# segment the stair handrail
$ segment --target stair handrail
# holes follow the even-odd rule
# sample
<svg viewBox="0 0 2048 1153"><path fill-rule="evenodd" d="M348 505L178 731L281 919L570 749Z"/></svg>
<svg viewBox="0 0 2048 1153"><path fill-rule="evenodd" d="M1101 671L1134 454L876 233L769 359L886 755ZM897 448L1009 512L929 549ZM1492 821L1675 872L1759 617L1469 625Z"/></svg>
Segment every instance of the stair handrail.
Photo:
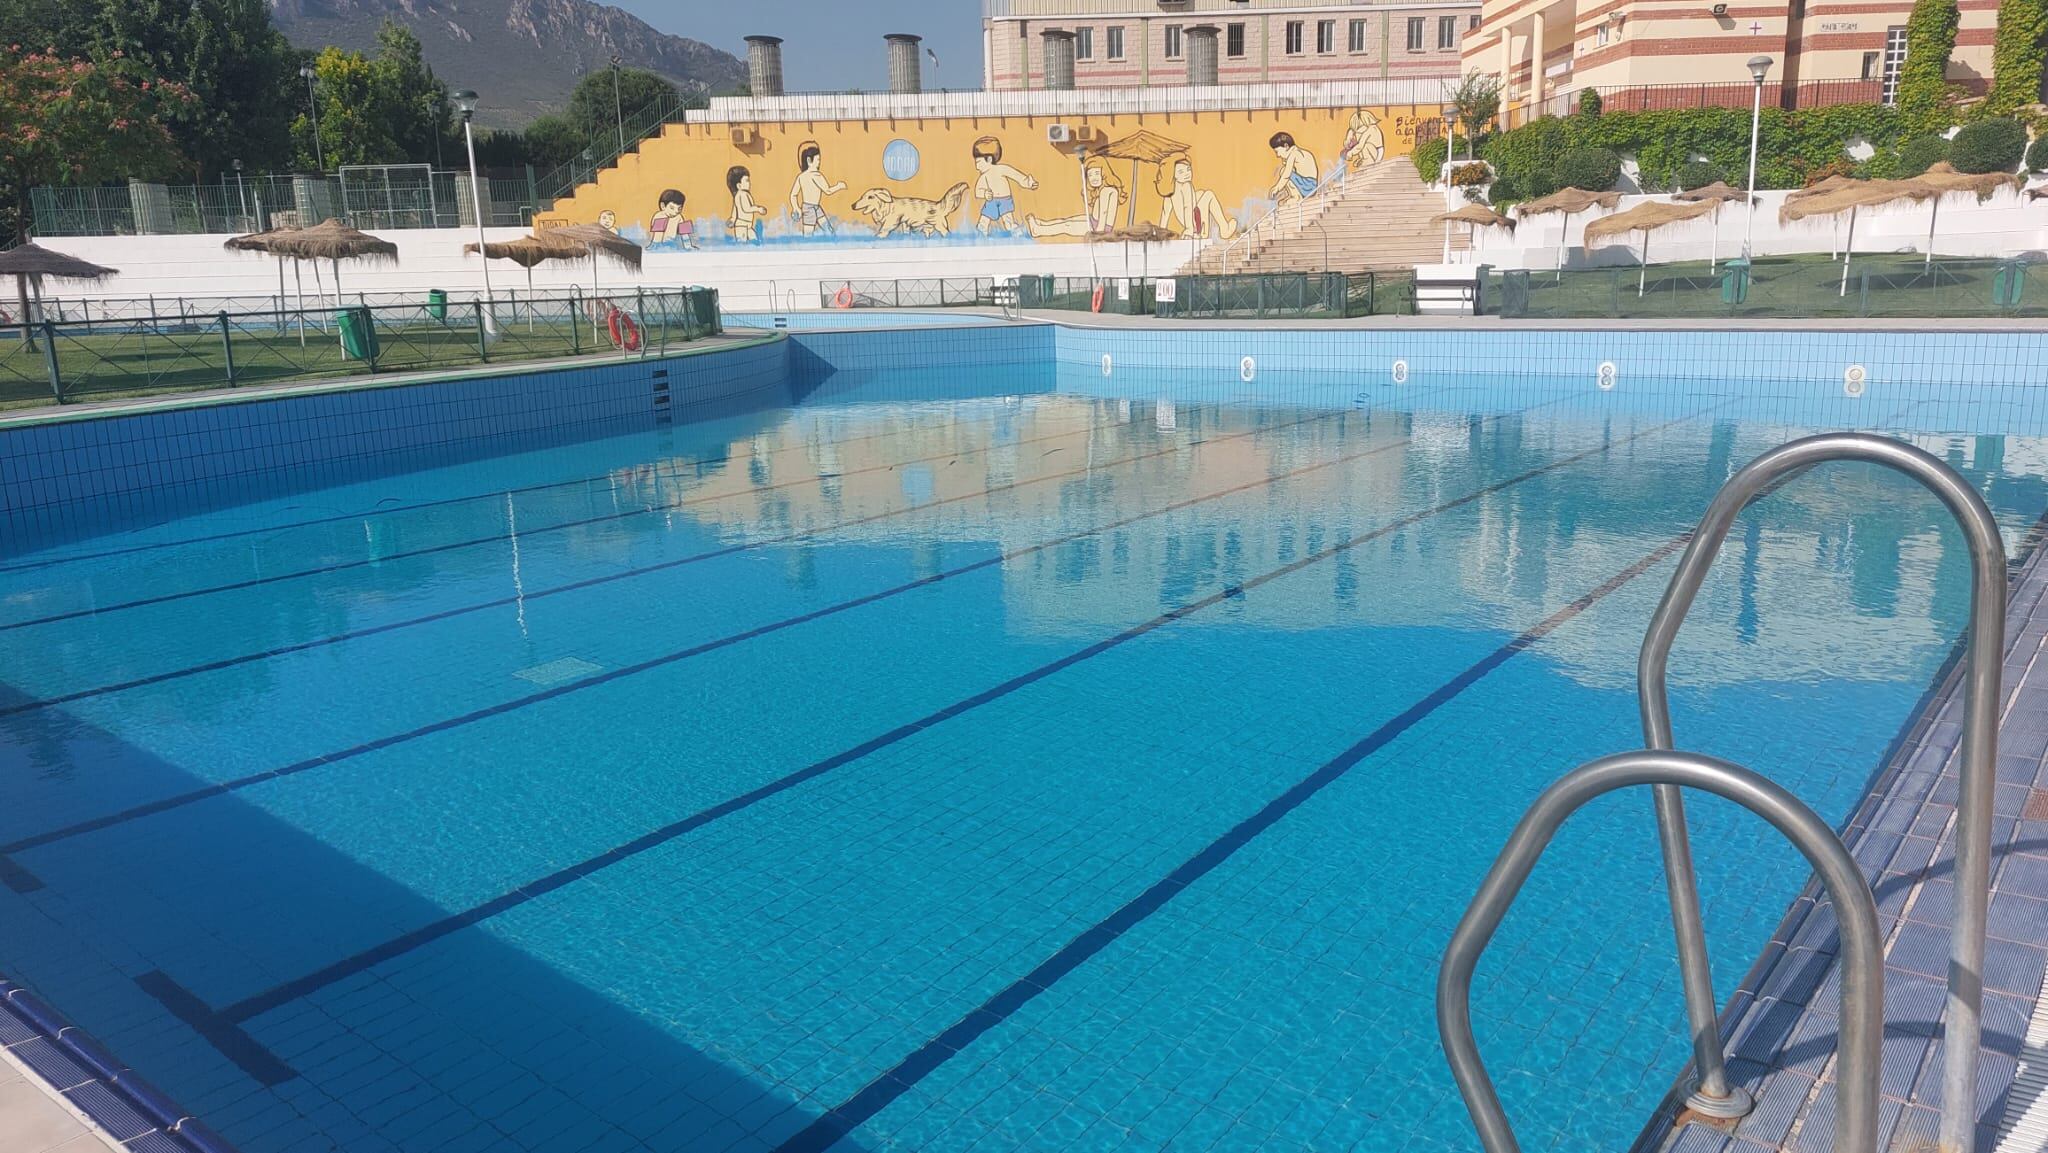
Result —
<svg viewBox="0 0 2048 1153"><path fill-rule="evenodd" d="M1639 705L1647 747L1668 751L1673 745L1666 681L1669 650L1736 517L1751 501L1822 462L1848 460L1880 464L1908 475L1933 492L1956 519L1970 547L1973 575L1963 682L1964 708L1955 868L1956 913L1952 931L1944 1031L1943 1101L1938 1153L1972 1153L1975 1142L1976 1083L1982 1032L1981 1010L2006 600L2006 553L1995 519L1977 489L1948 464L1912 444L1869 433L1830 433L1793 440L1759 456L1724 483L1692 536L1647 631L1639 659ZM1681 792L1675 784L1659 784L1653 789L1698 1084L1686 1103L1697 1112L1720 1117L1743 1116L1752 1107L1747 1094L1727 1082Z"/></svg>
<svg viewBox="0 0 2048 1153"><path fill-rule="evenodd" d="M620 130L626 137L623 145L615 145L609 151L586 162L579 156L558 165L536 181L538 199L550 202L572 194L581 185L595 180L597 172L612 164L667 125L678 121L680 113L690 112L695 102L693 96L672 90L657 96L636 110L632 117L621 119ZM608 132L592 139L616 139L615 134Z"/></svg>
<svg viewBox="0 0 2048 1153"><path fill-rule="evenodd" d="M1278 203L1256 222L1227 242L1218 256L1220 272L1228 276L1230 255L1240 242L1247 243L1263 228L1272 223L1277 231L1279 225L1276 218L1291 205L1297 213L1297 227L1301 227L1299 215L1303 202L1319 199L1329 190L1343 185L1349 166L1340 158L1332 171L1325 175L1307 195L1298 195L1285 202ZM1205 254L1198 251L1196 261L1198 267Z"/></svg>
<svg viewBox="0 0 2048 1153"><path fill-rule="evenodd" d="M1758 814L1794 844L1819 874L1835 910L1841 930L1843 975L1839 1025L1838 1108L1833 1153L1875 1153L1877 1137L1883 1006L1882 948L1873 893L1853 857L1821 818L1781 786L1748 769L1707 756L1664 750L1640 750L1607 756L1581 765L1552 784L1526 809L1451 937L1437 980L1437 1022L1447 1059L1486 1153L1519 1153L1520 1147L1478 1049L1471 1019L1471 987L1477 963L1541 856L1565 820L1601 794L1646 783L1660 789L1696 788L1717 794Z"/></svg>

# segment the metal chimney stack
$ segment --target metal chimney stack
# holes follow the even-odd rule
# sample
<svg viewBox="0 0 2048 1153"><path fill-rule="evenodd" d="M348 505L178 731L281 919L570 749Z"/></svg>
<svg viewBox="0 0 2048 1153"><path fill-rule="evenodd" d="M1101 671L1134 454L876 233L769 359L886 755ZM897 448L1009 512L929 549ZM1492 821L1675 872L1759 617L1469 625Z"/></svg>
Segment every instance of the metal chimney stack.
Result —
<svg viewBox="0 0 2048 1153"><path fill-rule="evenodd" d="M921 37L910 34L887 34L888 69L892 94L916 94L922 92L920 48Z"/></svg>
<svg viewBox="0 0 2048 1153"><path fill-rule="evenodd" d="M756 97L779 97L784 95L784 76L781 49L782 39L774 36L755 35L744 37L748 46L749 78L752 95Z"/></svg>
<svg viewBox="0 0 2048 1153"><path fill-rule="evenodd" d="M1192 86L1215 86L1219 84L1218 25L1196 25L1184 29L1187 83Z"/></svg>
<svg viewBox="0 0 2048 1153"><path fill-rule="evenodd" d="M1045 88L1049 90L1073 90L1075 85L1076 35L1070 30L1046 29L1042 33Z"/></svg>

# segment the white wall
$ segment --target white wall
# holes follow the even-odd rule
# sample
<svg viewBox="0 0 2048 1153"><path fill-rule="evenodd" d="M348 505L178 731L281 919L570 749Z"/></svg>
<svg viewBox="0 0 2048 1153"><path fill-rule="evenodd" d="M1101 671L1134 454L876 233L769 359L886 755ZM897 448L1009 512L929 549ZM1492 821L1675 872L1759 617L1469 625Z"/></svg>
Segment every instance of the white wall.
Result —
<svg viewBox="0 0 2048 1153"><path fill-rule="evenodd" d="M1938 256L1986 257L2048 251L2048 202L2027 203L2020 194L2007 192L1981 204L1967 194L1944 197L1939 210L1934 248ZM1512 237L1497 229L1479 231L1474 253L1458 255L1459 260L1498 268L1555 268L1560 244L1567 243L1565 267L1633 266L1639 262L1641 233L1612 238L1588 251L1581 251L1582 227L1605 213L1599 210L1570 217L1568 242L1564 239L1565 219L1555 214L1522 219ZM1741 253L1745 232L1746 208L1737 202L1723 207L1717 229L1712 217L1670 225L1649 234L1651 263L1707 259L1712 251L1724 258ZM1788 191L1759 191L1755 214L1755 251L1759 256L1839 251L1848 217L1779 224L1778 213ZM1853 249L1858 253L1926 252L1931 210L1924 204L1858 211ZM1623 196L1618 211L1665 197ZM1463 205L1462 192L1449 192L1447 207Z"/></svg>
<svg viewBox="0 0 2048 1153"><path fill-rule="evenodd" d="M829 288L843 281L1022 275L1125 275L1126 245L1020 243L1012 245L898 245L736 248L710 247L694 252L650 252L639 274L606 262L595 274L607 293L641 287L707 286L720 290L722 306L730 310L770 308L815 308L819 307L821 283ZM45 246L120 270L120 274L97 283L54 282L51 293L68 299L95 298L262 296L277 293L279 269L269 257L224 251L220 235L69 237L38 239ZM440 287L460 299L479 293L482 283L481 261L460 251L476 234L469 228L380 232L399 246L397 264L342 264L341 277L345 292L419 292ZM1129 274L1169 275L1191 257L1191 244L1128 245ZM544 264L532 270L536 290L591 285L592 267L582 264ZM494 288L524 291L526 271L506 261L493 261L489 271ZM488 229L490 240L509 240L526 233L522 228ZM307 293L314 291L312 268L302 268Z"/></svg>

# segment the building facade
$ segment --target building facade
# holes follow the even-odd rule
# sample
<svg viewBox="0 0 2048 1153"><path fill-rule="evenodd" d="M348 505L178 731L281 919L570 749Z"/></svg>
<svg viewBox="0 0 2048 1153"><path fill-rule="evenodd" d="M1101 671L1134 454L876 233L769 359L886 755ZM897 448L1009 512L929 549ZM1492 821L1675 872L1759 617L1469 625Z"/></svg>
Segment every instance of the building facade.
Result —
<svg viewBox="0 0 2048 1153"><path fill-rule="evenodd" d="M1912 0L1580 0L1485 0L1480 26L1464 41L1464 67L1501 77L1507 103L1527 114L1564 111L1583 88L1598 89L1608 108L1749 106L1753 89L1747 61L1761 54L1773 60L1765 81L1765 103L1782 107L1893 101L1906 50L1906 27ZM1960 0L1961 21L1948 78L1979 94L1989 84L1997 0Z"/></svg>
<svg viewBox="0 0 2048 1153"><path fill-rule="evenodd" d="M1467 37L1480 20L1480 0L1402 0L1396 3L1363 3L1356 0L984 0L984 86L992 91L1046 88L1045 33L1072 33L1073 83L1078 88L1177 86L1189 84L1189 28L1214 27L1217 31L1217 83L1230 84L1369 80L1388 81L1447 79L1459 74Z"/></svg>

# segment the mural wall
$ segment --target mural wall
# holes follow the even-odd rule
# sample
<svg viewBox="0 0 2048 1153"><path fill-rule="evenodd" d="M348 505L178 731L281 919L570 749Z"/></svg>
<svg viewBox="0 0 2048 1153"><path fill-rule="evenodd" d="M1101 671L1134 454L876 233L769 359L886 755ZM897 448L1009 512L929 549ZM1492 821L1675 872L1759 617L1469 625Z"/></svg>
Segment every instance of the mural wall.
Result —
<svg viewBox="0 0 2048 1153"><path fill-rule="evenodd" d="M1413 149L1417 128L1437 113L1403 106L1104 116L1100 118L957 117L945 119L672 125L537 221L538 226L597 223L649 247L685 251L715 246L900 242L978 244L1135 239L1227 239L1255 223L1276 204L1315 194L1319 184Z"/></svg>

